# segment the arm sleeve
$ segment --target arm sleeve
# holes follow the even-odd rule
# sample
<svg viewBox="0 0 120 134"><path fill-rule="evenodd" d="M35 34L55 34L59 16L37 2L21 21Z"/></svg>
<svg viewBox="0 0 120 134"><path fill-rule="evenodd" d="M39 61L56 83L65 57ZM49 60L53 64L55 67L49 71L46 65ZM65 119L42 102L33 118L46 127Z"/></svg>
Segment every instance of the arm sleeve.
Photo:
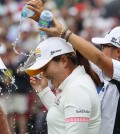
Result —
<svg viewBox="0 0 120 134"><path fill-rule="evenodd" d="M65 116L66 128L67 133L65 134L87 134L88 128L88 123L90 118L91 110L91 101L89 96L86 92L82 91L80 93L80 89L79 88L73 92L69 93L69 95L66 95L64 105L64 112Z"/></svg>
<svg viewBox="0 0 120 134"><path fill-rule="evenodd" d="M49 87L46 87L42 92L38 93L38 95L40 98L44 106L48 109L49 109L54 102L55 100L55 96Z"/></svg>
<svg viewBox="0 0 120 134"><path fill-rule="evenodd" d="M110 81L111 79L118 80L116 81L120 82L120 62L116 60L112 59L113 65L113 77L111 78L108 76L103 72L103 77L106 81Z"/></svg>
<svg viewBox="0 0 120 134"><path fill-rule="evenodd" d="M116 60L112 59L113 65L113 79L114 79L120 82L120 62Z"/></svg>

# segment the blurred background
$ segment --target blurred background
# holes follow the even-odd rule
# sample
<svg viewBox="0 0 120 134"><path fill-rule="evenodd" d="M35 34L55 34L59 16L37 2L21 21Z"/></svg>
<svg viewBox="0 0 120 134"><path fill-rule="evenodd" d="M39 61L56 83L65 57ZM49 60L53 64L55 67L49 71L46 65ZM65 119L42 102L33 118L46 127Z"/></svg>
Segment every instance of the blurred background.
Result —
<svg viewBox="0 0 120 134"><path fill-rule="evenodd" d="M26 0L0 0L0 45L1 43L0 52L0 56L8 69L5 73L0 72L0 104L6 114L11 130L12 134L47 134L46 127L46 123L45 118L47 111L40 101L38 97L34 91L31 87L29 83L29 76L23 71L19 71L20 67L23 65L27 58L27 56L14 53L12 42L13 44L17 38L16 48L18 52L30 53L28 52L33 51L38 44L40 40L38 29L38 23L33 20L25 18L20 25L21 13L22 9L25 5ZM91 42L91 38L95 36L103 36L107 33L113 28L120 25L120 0L43 0L45 9L51 10L56 17L65 27L69 27L70 30L76 34ZM9 76L7 71L15 78L15 83L11 84ZM19 33L20 37L18 38ZM99 46L96 47L100 48Z"/></svg>

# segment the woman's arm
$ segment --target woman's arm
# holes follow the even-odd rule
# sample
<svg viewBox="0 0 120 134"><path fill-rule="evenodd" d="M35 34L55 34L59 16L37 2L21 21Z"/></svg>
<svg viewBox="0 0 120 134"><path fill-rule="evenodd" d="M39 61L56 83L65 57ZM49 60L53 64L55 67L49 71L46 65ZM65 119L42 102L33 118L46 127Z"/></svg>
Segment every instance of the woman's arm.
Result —
<svg viewBox="0 0 120 134"><path fill-rule="evenodd" d="M39 96L41 101L43 104L47 109L48 110L49 110L51 106L52 106L55 101L56 96L54 94L49 87L46 87L42 92L38 93L38 97Z"/></svg>
<svg viewBox="0 0 120 134"><path fill-rule="evenodd" d="M5 115L1 107L0 108L0 134L11 134L10 131L8 123Z"/></svg>
<svg viewBox="0 0 120 134"><path fill-rule="evenodd" d="M95 64L101 69L110 77L114 76L113 75L113 68L112 59L108 57L101 51L94 46L89 42L80 37L73 33L69 36L69 40L68 41L72 44L74 48L82 54L82 55ZM54 26L50 28L39 28L39 30L42 30L53 36L57 36L60 37L60 35L63 29L64 29L62 25L54 18L53 20L54 24ZM68 29L64 38L66 39L66 38L70 32Z"/></svg>
<svg viewBox="0 0 120 134"><path fill-rule="evenodd" d="M51 90L48 86L48 82L46 77L42 75L41 74L41 78L40 79L35 77L30 77L30 81L31 85L33 88L37 93L41 101L46 108L49 109L54 102L55 100L55 96Z"/></svg>
<svg viewBox="0 0 120 134"><path fill-rule="evenodd" d="M113 74L113 68L112 59L108 57L101 51L94 46L89 42L85 40L82 38L81 38L74 34L72 34L69 38L69 42L72 44L75 49L79 51L82 55L95 64L102 70L110 77L112 78Z"/></svg>

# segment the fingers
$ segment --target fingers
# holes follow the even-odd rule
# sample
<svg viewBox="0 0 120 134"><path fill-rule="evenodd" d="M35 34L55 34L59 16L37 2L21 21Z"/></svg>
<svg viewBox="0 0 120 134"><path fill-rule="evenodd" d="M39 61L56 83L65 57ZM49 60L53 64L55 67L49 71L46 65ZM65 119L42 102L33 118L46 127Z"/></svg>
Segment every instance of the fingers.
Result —
<svg viewBox="0 0 120 134"><path fill-rule="evenodd" d="M60 34L64 27L60 24L62 23L59 23L59 22L54 16L53 21L56 28L59 33Z"/></svg>
<svg viewBox="0 0 120 134"><path fill-rule="evenodd" d="M32 77L30 77L30 83L31 85L37 93L42 91L43 90L48 86L48 82L46 77L45 77L43 73L40 74L41 78L37 78L36 76Z"/></svg>
<svg viewBox="0 0 120 134"><path fill-rule="evenodd" d="M30 77L30 82L33 87L35 87L35 85L39 83L40 85L40 79L39 79L35 77Z"/></svg>
<svg viewBox="0 0 120 134"><path fill-rule="evenodd" d="M27 5L26 7L36 12L39 10L42 12L44 10L43 7L35 4L30 4L32 5Z"/></svg>
<svg viewBox="0 0 120 134"><path fill-rule="evenodd" d="M45 31L47 33L51 33L51 31L52 33L51 28L45 28L42 27L38 28L38 30Z"/></svg>
<svg viewBox="0 0 120 134"><path fill-rule="evenodd" d="M58 23L57 19L54 17L53 16L53 21L56 26Z"/></svg>
<svg viewBox="0 0 120 134"><path fill-rule="evenodd" d="M41 28L43 27L39 28L38 30L45 31L46 33L51 35L55 37L59 37L59 35L56 28L52 27L48 28Z"/></svg>
<svg viewBox="0 0 120 134"><path fill-rule="evenodd" d="M43 5L41 0L32 0L28 2L27 1L27 6L26 7L34 11L34 12L38 12L38 10L40 14L44 9L43 10Z"/></svg>
<svg viewBox="0 0 120 134"><path fill-rule="evenodd" d="M41 0L32 0L26 3L27 4L26 7L32 10L32 12L33 10L35 14L32 16L28 18L30 18L36 21L37 23L39 20L39 18L41 13L44 9L43 5Z"/></svg>
<svg viewBox="0 0 120 134"><path fill-rule="evenodd" d="M41 0L32 0L28 2L27 3L26 1L27 5L31 5L37 8L39 8L43 6L43 4Z"/></svg>
<svg viewBox="0 0 120 134"><path fill-rule="evenodd" d="M56 28L52 27L48 28L39 28L39 30L44 31L48 34L54 37L59 37L59 34Z"/></svg>
<svg viewBox="0 0 120 134"><path fill-rule="evenodd" d="M55 17L53 17L53 24L50 28L40 27L39 26L38 30L44 31L49 34L54 34L52 33L56 30L55 25L56 23L57 25L57 19L56 21ZM54 21L55 21L55 22L54 23Z"/></svg>

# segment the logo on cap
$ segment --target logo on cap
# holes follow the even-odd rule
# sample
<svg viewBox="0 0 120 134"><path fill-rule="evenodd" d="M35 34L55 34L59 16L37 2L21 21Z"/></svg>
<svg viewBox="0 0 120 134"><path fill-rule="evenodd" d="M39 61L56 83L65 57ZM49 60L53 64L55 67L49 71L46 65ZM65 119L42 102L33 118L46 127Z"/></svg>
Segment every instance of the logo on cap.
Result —
<svg viewBox="0 0 120 134"><path fill-rule="evenodd" d="M118 37L119 42L120 44L120 37Z"/></svg>
<svg viewBox="0 0 120 134"><path fill-rule="evenodd" d="M117 40L114 36L111 40L111 42L115 44L120 46L120 38L118 38L119 40L118 42Z"/></svg>
<svg viewBox="0 0 120 134"><path fill-rule="evenodd" d="M35 55L36 59L37 57L41 57L41 52L40 48L37 48L35 51Z"/></svg>
<svg viewBox="0 0 120 134"><path fill-rule="evenodd" d="M52 56L54 54L62 51L62 49L57 50L53 51L50 52Z"/></svg>

